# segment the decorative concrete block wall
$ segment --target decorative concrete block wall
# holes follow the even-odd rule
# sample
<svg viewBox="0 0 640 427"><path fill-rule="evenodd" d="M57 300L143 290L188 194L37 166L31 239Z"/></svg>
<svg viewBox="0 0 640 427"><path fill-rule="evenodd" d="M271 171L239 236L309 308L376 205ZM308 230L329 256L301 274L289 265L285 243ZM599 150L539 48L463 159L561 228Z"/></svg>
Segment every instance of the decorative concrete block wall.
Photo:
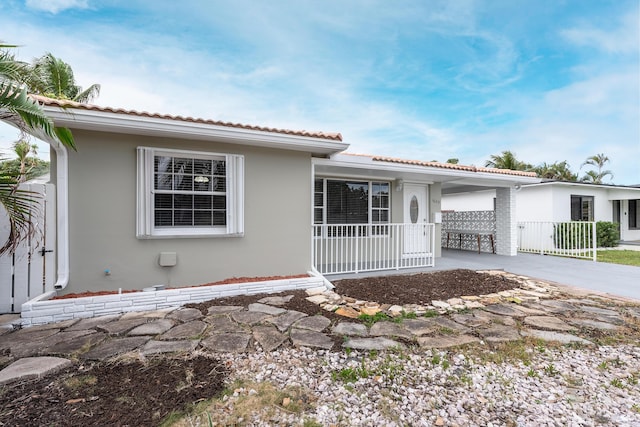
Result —
<svg viewBox="0 0 640 427"><path fill-rule="evenodd" d="M496 222L495 211L466 211L442 212L442 221L441 244L443 248L447 248L447 242L448 232L453 230L458 231L464 230L470 233L460 235L456 233L450 235L449 248L474 251L478 251L478 247L477 234L470 234L474 232L483 233L491 233L496 234ZM484 252L492 253L491 239L486 235L481 237L481 251Z"/></svg>
<svg viewBox="0 0 640 427"><path fill-rule="evenodd" d="M515 189L511 188L498 188L496 191L496 206L495 210L496 220L496 253L499 255L513 256L517 255L517 223L515 218L516 212L516 202Z"/></svg>
<svg viewBox="0 0 640 427"><path fill-rule="evenodd" d="M220 285L204 286L141 292L52 300L55 292L44 294L22 305L21 319L24 327L73 319L118 314L134 311L146 311L177 307L190 303L197 303L217 298L240 295L250 295L264 293L276 293L289 290L306 289L325 286L324 278L320 277L304 277L298 278Z"/></svg>

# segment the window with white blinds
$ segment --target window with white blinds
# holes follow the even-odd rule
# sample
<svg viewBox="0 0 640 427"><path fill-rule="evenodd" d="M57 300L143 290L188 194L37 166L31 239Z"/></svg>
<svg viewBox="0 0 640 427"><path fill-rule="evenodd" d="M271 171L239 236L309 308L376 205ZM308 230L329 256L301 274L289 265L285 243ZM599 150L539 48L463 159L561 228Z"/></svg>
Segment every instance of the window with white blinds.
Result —
<svg viewBox="0 0 640 427"><path fill-rule="evenodd" d="M384 224L390 222L390 182L362 181L353 181L317 178L314 184L314 224Z"/></svg>
<svg viewBox="0 0 640 427"><path fill-rule="evenodd" d="M221 154L138 147L138 207L137 236L141 238L156 237L185 237L215 235L241 235L243 231L243 157L238 155Z"/></svg>

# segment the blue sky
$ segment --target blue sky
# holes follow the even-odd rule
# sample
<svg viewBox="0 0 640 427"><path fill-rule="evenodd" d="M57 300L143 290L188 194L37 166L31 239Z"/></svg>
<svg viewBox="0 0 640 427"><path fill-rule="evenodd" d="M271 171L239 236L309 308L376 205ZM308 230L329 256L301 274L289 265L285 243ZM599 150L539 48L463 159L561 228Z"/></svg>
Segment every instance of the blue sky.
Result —
<svg viewBox="0 0 640 427"><path fill-rule="evenodd" d="M102 84L98 105L207 118L274 127L341 132L350 152L386 155L414 159L444 161L455 156L464 164L483 165L490 155L511 149L519 159L535 164L566 160L576 172L587 157L601 152L609 156L614 184L640 184L640 9L638 0L429 0L316 0L228 1L206 0L163 1L153 0L2 0L0 7L0 41L22 45L15 53L26 62L49 51L72 65L80 85ZM8 147L17 136L11 127L0 127L0 147Z"/></svg>

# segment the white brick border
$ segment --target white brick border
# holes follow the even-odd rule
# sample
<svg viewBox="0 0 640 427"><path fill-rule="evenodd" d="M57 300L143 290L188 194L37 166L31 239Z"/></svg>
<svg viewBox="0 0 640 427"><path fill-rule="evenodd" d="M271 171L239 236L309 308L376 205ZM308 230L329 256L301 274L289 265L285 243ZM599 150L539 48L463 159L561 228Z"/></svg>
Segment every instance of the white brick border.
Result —
<svg viewBox="0 0 640 427"><path fill-rule="evenodd" d="M323 276L310 276L308 277L221 285L203 286L130 293L51 300L57 293L51 292L41 295L23 304L21 313L22 327L26 327L79 318L85 318L136 311L146 311L177 307L190 303L197 303L212 299L240 295L249 295L263 293L276 293L289 290L295 290L319 287L326 287Z"/></svg>

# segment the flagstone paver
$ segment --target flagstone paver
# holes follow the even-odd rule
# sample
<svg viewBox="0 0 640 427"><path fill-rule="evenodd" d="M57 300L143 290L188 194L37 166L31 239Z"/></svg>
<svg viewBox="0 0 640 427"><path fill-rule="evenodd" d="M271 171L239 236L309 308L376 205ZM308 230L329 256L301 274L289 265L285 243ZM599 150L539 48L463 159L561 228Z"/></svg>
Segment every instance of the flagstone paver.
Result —
<svg viewBox="0 0 640 427"><path fill-rule="evenodd" d="M271 315L267 313L255 311L235 311L230 314L230 316L234 321L242 324L253 325L260 323L266 319L271 317Z"/></svg>
<svg viewBox="0 0 640 427"><path fill-rule="evenodd" d="M334 335L351 336L366 336L369 334L366 326L362 324L358 323L350 322L341 322L331 329Z"/></svg>
<svg viewBox="0 0 640 427"><path fill-rule="evenodd" d="M464 313L462 314L452 314L451 317L456 322L466 326L472 328L483 326L486 326L492 322L488 317L477 316L473 313Z"/></svg>
<svg viewBox="0 0 640 427"><path fill-rule="evenodd" d="M343 347L361 350L382 350L396 348L405 348L404 345L394 340L385 337L365 338L357 338L349 337L342 345Z"/></svg>
<svg viewBox="0 0 640 427"><path fill-rule="evenodd" d="M587 340L577 336L571 334L552 331L541 330L533 329L524 329L520 331L521 335L526 336L542 339L546 341L553 341L558 342L563 344L578 343L588 345L592 345L593 343Z"/></svg>
<svg viewBox="0 0 640 427"><path fill-rule="evenodd" d="M95 326L97 330L108 333L111 336L121 336L125 335L131 330L140 325L147 323L149 319L143 318L136 318L132 319L118 320L104 324Z"/></svg>
<svg viewBox="0 0 640 427"><path fill-rule="evenodd" d="M524 323L528 325L537 329L549 330L556 331L574 331L576 328L568 324L562 320L556 317L550 316L532 316L524 318Z"/></svg>
<svg viewBox="0 0 640 427"><path fill-rule="evenodd" d="M382 321L376 323L372 325L369 331L369 335L374 336L383 336L396 337L408 339L412 339L413 335L406 329L400 324L395 323L386 321Z"/></svg>
<svg viewBox="0 0 640 427"><path fill-rule="evenodd" d="M281 306L289 302L293 297L293 295L289 295L287 296L282 296L266 297L259 300L258 301L259 303L272 305Z"/></svg>
<svg viewBox="0 0 640 427"><path fill-rule="evenodd" d="M579 310L576 306L569 302L562 300L543 300L539 302L540 309L544 310L551 313L564 313ZM536 306L533 307L537 308Z"/></svg>
<svg viewBox="0 0 640 427"><path fill-rule="evenodd" d="M333 340L325 334L310 330L293 328L290 333L291 340L294 346L302 346L316 348L331 349L333 346Z"/></svg>
<svg viewBox="0 0 640 427"><path fill-rule="evenodd" d="M477 342L481 341L476 337L470 335L462 334L463 335L451 336L423 337L417 339L418 343L421 347L430 348L445 348L459 346Z"/></svg>
<svg viewBox="0 0 640 427"><path fill-rule="evenodd" d="M180 322L185 323L190 321L202 319L203 315L200 310L193 308L181 308L183 309L176 310L167 315L167 318L176 320Z"/></svg>
<svg viewBox="0 0 640 427"><path fill-rule="evenodd" d="M182 353L194 351L198 345L200 340L190 340L168 341L162 341L150 340L140 350L142 354L146 356L154 354L175 353Z"/></svg>
<svg viewBox="0 0 640 427"><path fill-rule="evenodd" d="M585 312L591 313L592 314L610 316L615 316L613 317L619 316L619 313L616 311L599 307L584 305L580 305L582 306L578 306L579 310Z"/></svg>
<svg viewBox="0 0 640 427"><path fill-rule="evenodd" d="M478 333L482 336L485 341L493 343L501 342L514 341L518 340L522 337L519 334L517 329L508 326L500 325L493 325L487 328L478 329Z"/></svg>
<svg viewBox="0 0 640 427"><path fill-rule="evenodd" d="M204 332L207 327L207 323L200 320L196 320L189 322L185 323L175 326L155 339L162 340L184 340L199 336Z"/></svg>
<svg viewBox="0 0 640 427"><path fill-rule="evenodd" d="M583 327L602 330L612 331L617 329L617 325L610 323L596 320L588 319L575 318L568 321L572 324L579 327Z"/></svg>
<svg viewBox="0 0 640 427"><path fill-rule="evenodd" d="M47 354L52 355L70 355L95 346L106 340L109 336L105 333L92 331L92 333L68 340L63 340L49 347L46 351Z"/></svg>
<svg viewBox="0 0 640 427"><path fill-rule="evenodd" d="M265 304L258 303L254 303L248 305L248 311L253 312L258 312L265 313L271 315L279 315L285 312L285 309L272 306Z"/></svg>
<svg viewBox="0 0 640 427"><path fill-rule="evenodd" d="M233 321L227 316L223 315L224 316L212 316L205 318L205 322L210 325L210 331L213 333L242 333L247 331L241 325ZM241 311L236 313L242 313Z"/></svg>
<svg viewBox="0 0 640 427"><path fill-rule="evenodd" d="M0 371L0 385L20 380L32 378L40 378L52 374L72 365L72 363L69 359L54 357L30 357L20 359L12 363L8 366Z"/></svg>
<svg viewBox="0 0 640 427"><path fill-rule="evenodd" d="M81 359L96 360L104 360L136 349L140 347L150 340L150 337L146 336L141 336L137 337L132 337L116 338L103 342L86 353L81 355Z"/></svg>
<svg viewBox="0 0 640 427"><path fill-rule="evenodd" d="M127 335L131 336L142 335L158 335L163 333L167 331L173 327L175 323L170 319L160 319L138 326L131 330Z"/></svg>
<svg viewBox="0 0 640 427"><path fill-rule="evenodd" d="M412 334L416 336L420 336L433 333L440 328L440 325L436 324L432 319L428 318L417 318L415 319L404 319L402 323L403 327Z"/></svg>
<svg viewBox="0 0 640 427"><path fill-rule="evenodd" d="M323 316L317 315L303 318L295 322L292 326L293 328L311 330L311 331L320 332L326 329L331 323L329 319Z"/></svg>
<svg viewBox="0 0 640 427"><path fill-rule="evenodd" d="M238 311L242 311L246 308L242 306L210 306L207 313L209 315L217 315L230 313Z"/></svg>
<svg viewBox="0 0 640 427"><path fill-rule="evenodd" d="M257 326L253 328L253 337L256 342L261 346L264 351L270 351L274 350L284 343L288 339L287 335L284 334L278 331L278 329L272 326Z"/></svg>
<svg viewBox="0 0 640 427"><path fill-rule="evenodd" d="M307 314L293 310L287 310L282 314L274 318L268 319L266 321L276 326L280 332L286 331L292 324L301 319L308 316Z"/></svg>
<svg viewBox="0 0 640 427"><path fill-rule="evenodd" d="M246 351L251 335L244 333L221 333L219 334L213 334L201 341L200 345L213 351L220 352L232 352L237 353Z"/></svg>
<svg viewBox="0 0 640 427"><path fill-rule="evenodd" d="M519 317L525 317L524 313L509 305L505 304L494 304L488 305L482 309L491 313L504 316Z"/></svg>
<svg viewBox="0 0 640 427"><path fill-rule="evenodd" d="M94 329L99 326L103 325L116 320L120 318L120 315L105 315L107 316L102 316L90 318L84 318L79 321L72 326L66 329L68 331L90 329Z"/></svg>

